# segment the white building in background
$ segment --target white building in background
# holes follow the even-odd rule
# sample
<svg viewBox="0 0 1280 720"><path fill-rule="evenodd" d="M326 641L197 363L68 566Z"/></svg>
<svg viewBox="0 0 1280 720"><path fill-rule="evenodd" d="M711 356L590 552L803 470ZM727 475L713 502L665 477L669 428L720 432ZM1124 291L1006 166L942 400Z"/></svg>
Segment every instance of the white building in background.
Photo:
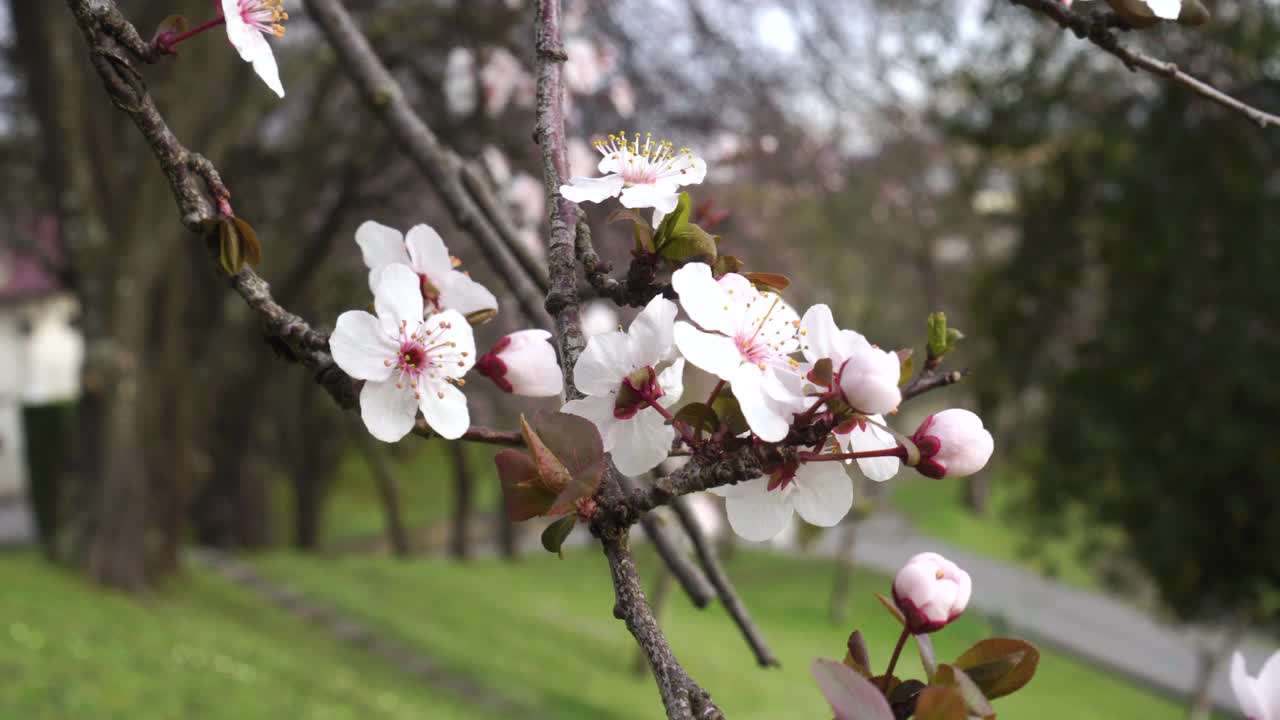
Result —
<svg viewBox="0 0 1280 720"><path fill-rule="evenodd" d="M70 401L78 397L80 371L83 355L83 340L77 325L79 311L78 300L61 283L42 256L18 248L30 246L30 242L20 245L0 236L0 501L10 500L25 494L28 481L23 413L23 407ZM44 226L42 249L50 251L52 234ZM57 253L45 252L45 257L57 257Z"/></svg>

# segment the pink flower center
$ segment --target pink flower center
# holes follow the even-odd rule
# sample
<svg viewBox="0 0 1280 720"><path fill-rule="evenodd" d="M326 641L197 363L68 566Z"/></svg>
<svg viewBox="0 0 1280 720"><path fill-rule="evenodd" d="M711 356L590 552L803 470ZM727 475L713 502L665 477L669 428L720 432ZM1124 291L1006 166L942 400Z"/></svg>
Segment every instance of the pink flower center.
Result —
<svg viewBox="0 0 1280 720"><path fill-rule="evenodd" d="M458 359L466 356L467 352L455 353L456 343L446 338L453 325L445 321L429 318L410 333L407 321L402 321L399 330L399 348L394 359L385 361L386 366L393 367L398 374L396 387L408 386L414 389L416 398L420 390L420 385L424 376L430 381L463 382L454 378L455 365L466 365Z"/></svg>
<svg viewBox="0 0 1280 720"><path fill-rule="evenodd" d="M614 415L617 419L630 419L642 410L649 407L666 394L661 387L655 370L649 365L632 373L623 379L615 400Z"/></svg>
<svg viewBox="0 0 1280 720"><path fill-rule="evenodd" d="M281 6L282 0L239 0L239 9L241 17L246 24L264 34L268 34L280 37L284 35L285 29L282 23L288 19L288 15Z"/></svg>

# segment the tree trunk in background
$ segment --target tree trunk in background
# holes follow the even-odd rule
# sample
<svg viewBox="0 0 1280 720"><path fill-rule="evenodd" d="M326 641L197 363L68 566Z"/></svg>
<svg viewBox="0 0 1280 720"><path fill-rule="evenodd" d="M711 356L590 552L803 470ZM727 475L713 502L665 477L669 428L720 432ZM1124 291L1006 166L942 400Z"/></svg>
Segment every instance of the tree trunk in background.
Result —
<svg viewBox="0 0 1280 720"><path fill-rule="evenodd" d="M387 536L389 544L394 554L399 557L407 557L411 551L401 513L399 496L392 469L381 448L376 446L362 425L353 425L351 433L360 452L364 455L376 485L383 508Z"/></svg>
<svg viewBox="0 0 1280 720"><path fill-rule="evenodd" d="M842 528L836 558L836 566L830 599L829 616L833 624L843 625L847 619L852 578L855 566L854 557L857 529L857 523L849 518Z"/></svg>
<svg viewBox="0 0 1280 720"><path fill-rule="evenodd" d="M466 560L471 556L470 532L473 498L473 481L467 456L468 446L461 442L451 442L446 444L451 457L454 479L454 506L450 542L450 554L457 560Z"/></svg>
<svg viewBox="0 0 1280 720"><path fill-rule="evenodd" d="M512 561L518 559L519 555L518 543L519 539L519 527L507 517L503 504L499 500L499 507L495 510L494 521L497 528L499 551L505 560Z"/></svg>

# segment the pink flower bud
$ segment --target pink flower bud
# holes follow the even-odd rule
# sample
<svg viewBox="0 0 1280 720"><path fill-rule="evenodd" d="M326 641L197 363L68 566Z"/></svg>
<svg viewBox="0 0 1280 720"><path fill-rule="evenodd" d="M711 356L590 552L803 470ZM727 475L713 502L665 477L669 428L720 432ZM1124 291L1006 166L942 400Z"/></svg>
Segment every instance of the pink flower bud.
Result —
<svg viewBox="0 0 1280 720"><path fill-rule="evenodd" d="M990 459L994 444L992 436L983 426L981 418L968 410L958 409L948 409L930 416L924 421L911 438L920 451L920 460L916 466L920 473L932 478L951 478L968 476L981 470Z"/></svg>
<svg viewBox="0 0 1280 720"><path fill-rule="evenodd" d="M892 412L901 403L901 393L898 386L902 367L896 353L867 345L854 351L839 370L839 386L849 404L856 409L867 414L880 415Z"/></svg>
<svg viewBox="0 0 1280 720"><path fill-rule="evenodd" d="M936 553L926 552L912 557L894 578L893 595L895 603L905 616L908 628L913 634L930 633L939 630L961 615L965 609L970 598L972 587L970 576L953 563Z"/></svg>
<svg viewBox="0 0 1280 720"><path fill-rule="evenodd" d="M500 339L489 352L476 363L476 370L489 378L505 392L532 397L558 396L563 390L563 380L554 349L547 341L552 337L546 330L532 329L515 332Z"/></svg>

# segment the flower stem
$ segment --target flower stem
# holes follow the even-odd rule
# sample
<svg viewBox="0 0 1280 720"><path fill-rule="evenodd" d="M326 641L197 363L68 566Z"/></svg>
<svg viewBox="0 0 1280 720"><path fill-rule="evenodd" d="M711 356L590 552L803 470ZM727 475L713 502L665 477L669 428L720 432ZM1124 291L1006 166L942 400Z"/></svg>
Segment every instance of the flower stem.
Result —
<svg viewBox="0 0 1280 720"><path fill-rule="evenodd" d="M686 443L691 447L696 447L695 439L691 431L685 423L676 421L672 414L666 408L662 406L656 401L649 401L648 407L655 409L658 413L668 421L672 423L673 427L678 431Z"/></svg>
<svg viewBox="0 0 1280 720"><path fill-rule="evenodd" d="M887 697L892 676L902 650L910 633L907 627L904 626L893 652L884 676L881 690Z"/></svg>
<svg viewBox="0 0 1280 720"><path fill-rule="evenodd" d="M725 386L726 385L726 381L722 379L717 382L710 394L706 403L708 406L712 406Z"/></svg>
<svg viewBox="0 0 1280 720"><path fill-rule="evenodd" d="M208 21L187 31L165 39L160 42L166 52L171 52L176 45L207 30L225 23L225 17L221 15Z"/></svg>
<svg viewBox="0 0 1280 720"><path fill-rule="evenodd" d="M906 456L906 448L900 445L892 448L857 452L826 454L803 452L799 454L799 459L803 462L814 462L848 460L881 457L897 457L904 460Z"/></svg>

